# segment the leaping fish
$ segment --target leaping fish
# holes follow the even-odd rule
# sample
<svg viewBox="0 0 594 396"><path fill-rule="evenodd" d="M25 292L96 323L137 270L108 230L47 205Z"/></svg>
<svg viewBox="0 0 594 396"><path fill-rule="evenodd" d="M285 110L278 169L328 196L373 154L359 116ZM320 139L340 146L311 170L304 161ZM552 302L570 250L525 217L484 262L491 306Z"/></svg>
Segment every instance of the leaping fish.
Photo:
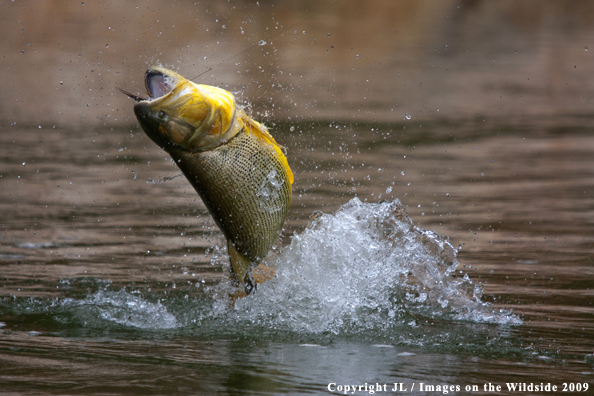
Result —
<svg viewBox="0 0 594 396"><path fill-rule="evenodd" d="M254 120L238 107L233 94L220 88L195 83L170 70L160 67L150 67L145 74L145 82L148 98L121 91L136 100L134 112L145 133L160 147L169 153L182 172L198 193L218 226L226 237L233 277L242 288L239 295L247 295L261 282L273 276L274 270L259 264L271 248L283 225L291 202L293 175L284 153L264 125Z"/></svg>

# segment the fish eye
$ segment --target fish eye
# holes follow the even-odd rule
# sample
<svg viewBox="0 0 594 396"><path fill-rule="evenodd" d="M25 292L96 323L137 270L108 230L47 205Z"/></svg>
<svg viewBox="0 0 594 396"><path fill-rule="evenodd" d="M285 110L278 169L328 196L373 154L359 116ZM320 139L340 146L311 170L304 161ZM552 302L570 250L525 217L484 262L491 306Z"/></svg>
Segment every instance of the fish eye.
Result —
<svg viewBox="0 0 594 396"><path fill-rule="evenodd" d="M160 119L164 119L167 115L164 111L159 111L158 116Z"/></svg>

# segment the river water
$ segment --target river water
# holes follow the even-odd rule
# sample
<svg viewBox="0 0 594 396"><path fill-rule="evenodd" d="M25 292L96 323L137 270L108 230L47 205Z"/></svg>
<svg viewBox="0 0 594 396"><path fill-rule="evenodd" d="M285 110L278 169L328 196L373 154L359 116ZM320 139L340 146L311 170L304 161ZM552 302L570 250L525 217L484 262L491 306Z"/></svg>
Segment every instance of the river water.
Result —
<svg viewBox="0 0 594 396"><path fill-rule="evenodd" d="M557 393L591 394L594 384L594 139L593 86L589 80L593 8L589 3L523 2L378 2L378 9L361 11L354 2L274 2L187 3L153 0L139 7L110 2L32 7L27 3L3 4L3 43L7 49L0 74L6 83L0 107L0 394L406 394L553 394L534 387L557 386ZM284 148L295 177L292 205L281 237L266 260L278 273L248 298L230 306L226 242L199 198L168 156L146 137L133 118L132 102L114 88L142 91L140 78L148 65L161 62L190 77L216 65L201 81L234 90L256 119L263 120Z"/></svg>
<svg viewBox="0 0 594 396"><path fill-rule="evenodd" d="M294 199L283 237L269 261L277 267L278 277L230 310L227 299L225 242L198 198L166 154L154 146L139 128L89 131L82 140L78 130L33 128L2 134L0 145L12 148L4 159L2 176L1 331L2 386L12 392L70 394L114 393L139 394L233 392L274 393L323 393L329 384L389 383L476 386L511 382L564 384L591 383L594 375L592 284L592 213L594 206L590 160L594 142L583 127L529 125L512 128L484 123L419 125L411 123L388 125L308 123L275 125L277 139L286 147L295 176ZM437 237L448 234L452 245ZM417 228L406 221L405 209Z"/></svg>

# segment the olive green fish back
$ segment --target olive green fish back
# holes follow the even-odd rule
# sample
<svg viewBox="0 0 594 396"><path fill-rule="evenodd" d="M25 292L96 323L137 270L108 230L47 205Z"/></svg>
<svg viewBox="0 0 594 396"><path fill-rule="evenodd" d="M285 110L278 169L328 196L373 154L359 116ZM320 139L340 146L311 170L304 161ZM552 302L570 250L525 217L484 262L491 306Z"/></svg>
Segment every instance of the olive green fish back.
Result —
<svg viewBox="0 0 594 396"><path fill-rule="evenodd" d="M172 149L170 153L180 168L199 194L212 215L214 220L227 238L243 256L255 263L268 253L282 227L290 205L292 192L292 173L286 164L286 159L278 147L250 132L247 125L241 132L227 143L214 149L202 152L194 152Z"/></svg>

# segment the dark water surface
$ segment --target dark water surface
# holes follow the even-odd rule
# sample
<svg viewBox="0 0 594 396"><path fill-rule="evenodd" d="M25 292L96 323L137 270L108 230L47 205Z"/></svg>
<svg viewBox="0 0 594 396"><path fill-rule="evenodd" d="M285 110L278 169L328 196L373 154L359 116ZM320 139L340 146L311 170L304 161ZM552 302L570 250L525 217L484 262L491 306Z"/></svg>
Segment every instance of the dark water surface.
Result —
<svg viewBox="0 0 594 396"><path fill-rule="evenodd" d="M594 145L587 128L572 126L503 126L480 122L419 125L412 122L392 125L276 124L276 139L287 147L295 177L294 196L277 263L280 279L230 311L220 281L227 269L223 238L195 194L166 155L136 128L115 130L19 129L0 135L2 147L12 148L3 158L1 184L0 366L3 389L9 392L65 394L262 393L324 393L329 383L345 384L386 383L449 385L467 385L500 384L507 393L506 382L547 383L591 383L594 376L593 232L594 201L590 160ZM367 235L368 229L359 225L349 232L345 218L305 229L312 211L332 213L356 196L369 217L379 217L378 200L399 198L417 226L449 236L453 245L463 244L452 288L462 291L470 285L462 277L467 273L473 285L481 285L483 306L470 298L456 302L450 298L452 311L430 303L397 279L381 282L417 258L348 260L366 249L349 239ZM342 293L352 286L347 278L371 279L363 289ZM366 272L386 265L391 259L395 265L385 273ZM357 249L336 259L338 250ZM319 261L316 268L300 261ZM590 125L591 119L573 121ZM335 233L346 241L336 243Z"/></svg>
<svg viewBox="0 0 594 396"><path fill-rule="evenodd" d="M506 383L557 386L557 393L592 394L594 383L594 81L591 77L594 52L594 3L586 1L374 1L372 7L357 1L203 1L149 0L141 2L30 2L0 1L0 43L2 50L0 110L0 394L304 394L345 393L345 385L403 384L399 391L374 394L553 394L509 389ZM286 152L295 177L293 200L282 237L266 261L277 269L277 277L230 309L226 243L199 198L171 161L136 125L130 100L115 88L141 93L143 72L152 64L162 64L197 82L231 89L255 118L266 123Z"/></svg>

